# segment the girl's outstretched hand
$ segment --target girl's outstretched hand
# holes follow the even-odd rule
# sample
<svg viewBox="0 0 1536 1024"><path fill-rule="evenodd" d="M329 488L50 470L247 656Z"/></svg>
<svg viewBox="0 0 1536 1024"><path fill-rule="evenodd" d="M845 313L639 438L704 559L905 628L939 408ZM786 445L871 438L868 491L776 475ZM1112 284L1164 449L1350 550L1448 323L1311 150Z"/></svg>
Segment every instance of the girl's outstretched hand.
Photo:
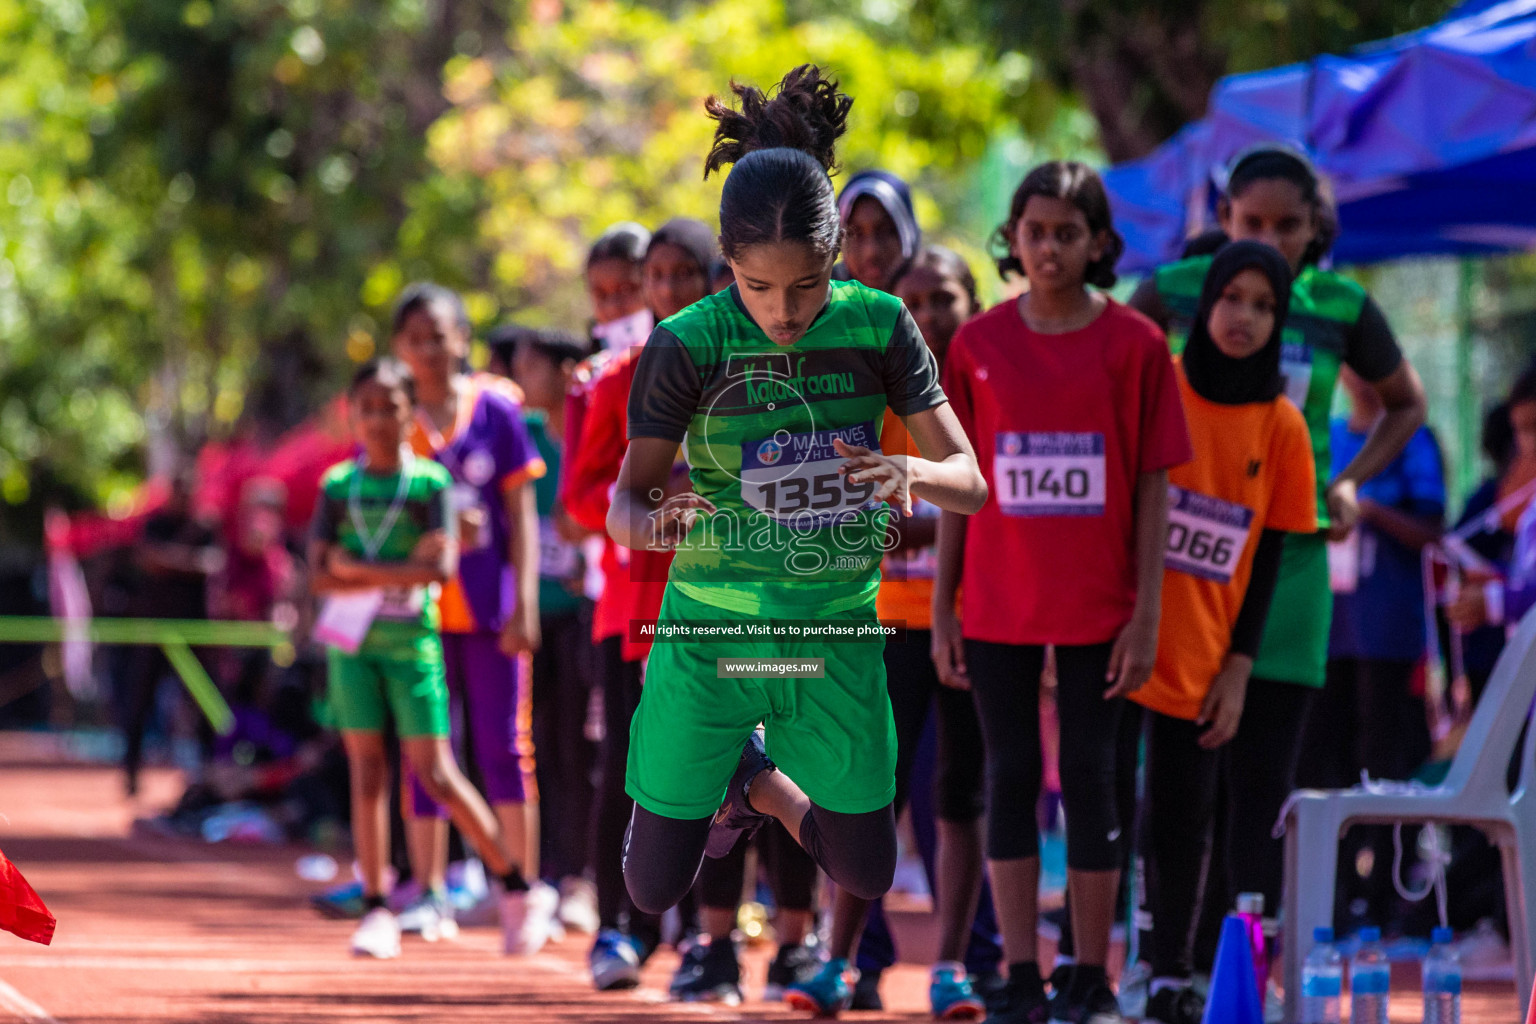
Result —
<svg viewBox="0 0 1536 1024"><path fill-rule="evenodd" d="M687 535L698 515L715 513L716 507L709 501L697 493L685 492L667 497L660 506L649 514L653 524L652 547L667 550L675 548Z"/></svg>
<svg viewBox="0 0 1536 1024"><path fill-rule="evenodd" d="M833 441L834 450L848 460L839 470L853 483L876 482L877 489L871 500L885 501L900 509L903 517L913 514L906 456L888 456L858 445L851 445L838 438Z"/></svg>

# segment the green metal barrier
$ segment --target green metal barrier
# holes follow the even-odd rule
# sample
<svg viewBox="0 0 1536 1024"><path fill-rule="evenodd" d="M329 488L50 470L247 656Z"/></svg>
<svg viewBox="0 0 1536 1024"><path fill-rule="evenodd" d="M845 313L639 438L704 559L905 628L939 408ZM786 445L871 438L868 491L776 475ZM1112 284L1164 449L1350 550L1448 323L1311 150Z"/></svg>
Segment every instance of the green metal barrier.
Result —
<svg viewBox="0 0 1536 1024"><path fill-rule="evenodd" d="M290 648L289 633L267 622L116 618L94 618L83 624L87 638L96 643L159 646L206 718L219 734L226 735L233 731L235 716L191 648L195 646ZM65 620L49 617L0 617L0 643L56 643L75 638L73 625Z"/></svg>

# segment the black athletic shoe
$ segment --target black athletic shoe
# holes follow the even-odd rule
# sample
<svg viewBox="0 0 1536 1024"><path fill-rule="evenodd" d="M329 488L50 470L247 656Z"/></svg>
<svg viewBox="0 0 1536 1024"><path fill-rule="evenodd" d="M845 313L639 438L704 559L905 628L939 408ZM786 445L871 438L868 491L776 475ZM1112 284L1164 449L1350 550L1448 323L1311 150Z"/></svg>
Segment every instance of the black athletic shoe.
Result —
<svg viewBox="0 0 1536 1024"><path fill-rule="evenodd" d="M1066 1020L1069 1008L1068 994L1073 974L1073 964L1063 964L1055 968L1049 977L1048 982L1051 992L1049 1004L1051 1021Z"/></svg>
<svg viewBox="0 0 1536 1024"><path fill-rule="evenodd" d="M783 1000L785 991L795 983L812 977L820 970L821 962L812 949L803 944L791 946L781 946L768 967L764 995L764 1002L777 1002Z"/></svg>
<svg viewBox="0 0 1536 1024"><path fill-rule="evenodd" d="M869 971L861 973L853 989L852 999L849 1010L883 1011L884 1007L879 991L879 987L882 971Z"/></svg>
<svg viewBox="0 0 1536 1024"><path fill-rule="evenodd" d="M718 1002L733 1006L741 1004L740 969L734 944L730 939L705 942L695 942L685 953L672 979L670 993L672 1000L683 1002Z"/></svg>
<svg viewBox="0 0 1536 1024"><path fill-rule="evenodd" d="M1011 978L987 1001L988 1011L984 1024L1046 1024L1050 1016L1050 1007L1043 984L1037 976L1016 980Z"/></svg>
<svg viewBox="0 0 1536 1024"><path fill-rule="evenodd" d="M1058 1009L1054 1000L1050 1020L1052 1024L1125 1024L1117 999L1101 968L1091 972L1080 968L1073 972L1072 982L1067 986L1067 994L1064 1007Z"/></svg>
<svg viewBox="0 0 1536 1024"><path fill-rule="evenodd" d="M754 779L763 771L776 769L774 763L767 757L762 734L755 730L745 744L740 762L728 785L724 799L712 823L708 836L705 852L712 859L722 858L730 853L743 834L749 838L771 818L753 809L748 800L747 794Z"/></svg>
<svg viewBox="0 0 1536 1024"><path fill-rule="evenodd" d="M1204 1016L1206 1000L1191 987L1162 989L1149 998L1143 1021L1152 1024L1201 1024Z"/></svg>
<svg viewBox="0 0 1536 1024"><path fill-rule="evenodd" d="M995 970L971 974L971 980L973 989L978 996L982 998L990 1013L994 1008L994 1004L1000 999L1006 987L1006 981L1000 972Z"/></svg>

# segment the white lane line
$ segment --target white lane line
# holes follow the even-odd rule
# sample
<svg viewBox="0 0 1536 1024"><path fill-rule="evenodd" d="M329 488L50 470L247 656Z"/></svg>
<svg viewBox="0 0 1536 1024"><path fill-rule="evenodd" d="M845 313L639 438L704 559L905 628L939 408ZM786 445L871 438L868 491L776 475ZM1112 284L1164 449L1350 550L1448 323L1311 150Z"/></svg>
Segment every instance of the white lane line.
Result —
<svg viewBox="0 0 1536 1024"><path fill-rule="evenodd" d="M26 997L12 986L0 979L0 1009L9 1013L25 1024L61 1024L54 1017L50 1015L40 1006Z"/></svg>

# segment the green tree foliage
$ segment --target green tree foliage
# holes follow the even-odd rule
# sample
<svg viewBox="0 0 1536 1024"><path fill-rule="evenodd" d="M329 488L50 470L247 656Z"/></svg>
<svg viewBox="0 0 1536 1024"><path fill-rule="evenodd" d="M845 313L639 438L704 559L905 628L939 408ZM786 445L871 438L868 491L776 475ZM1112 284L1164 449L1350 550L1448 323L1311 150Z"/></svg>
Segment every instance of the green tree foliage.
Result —
<svg viewBox="0 0 1536 1024"><path fill-rule="evenodd" d="M356 356L372 347L378 309L360 309L358 297L370 266L385 254L405 253L413 271L463 283L476 271L471 239L474 199L444 187L424 152L426 130L448 105L441 92L441 67L452 55L498 45L506 24L487 5L413 0L0 0L0 338L0 500L35 511L42 499L92 503L110 497L140 473L146 437L184 445L245 417L252 428L274 431L299 419L332 383L322 371L346 348ZM432 224L432 236L401 234L412 212Z"/></svg>
<svg viewBox="0 0 1536 1024"><path fill-rule="evenodd" d="M1053 82L1077 90L1098 121L1104 152L1115 162L1144 155L1186 123L1203 115L1211 86L1224 74L1272 67L1354 47L1429 25L1449 12L1455 0L863 0L859 7L881 18L908 23L933 37L989 40L1002 49L1017 49L1034 55Z"/></svg>
<svg viewBox="0 0 1536 1024"><path fill-rule="evenodd" d="M786 0L566 0L0 0L0 542L36 543L43 504L106 504L174 450L234 429L270 435L298 420L334 390L344 366L376 350L394 293L409 280L430 277L463 290L482 325L504 314L579 328L586 314L578 278L585 242L613 220L713 214L720 184L700 177L711 129L700 102L738 79L768 86L796 63L824 61L858 99L843 154L846 167L884 166L915 180L924 223L979 256L980 230L997 215L977 207L971 164L999 167L1000 133L1021 126L1070 150L1090 144L1091 127L1025 57L980 40L954 42L922 25Z"/></svg>
<svg viewBox="0 0 1536 1024"><path fill-rule="evenodd" d="M621 3L616 0L572 0L561 8L534 6L509 36L509 53L450 61L446 89L455 106L431 131L431 154L451 182L484 190L487 213L480 223L481 237L493 261L487 286L502 306L569 324L585 313L578 278L585 243L612 222L629 218L653 225L676 213L714 220L721 180L703 181L701 168L714 130L701 101L710 93L728 96L731 80L767 88L797 63L816 62L830 69L855 99L849 132L839 150L844 173L877 165L915 182L921 219L932 235L967 244L976 253L981 238L962 236L967 190L990 141L1030 111L1042 134L1054 133L1064 145L1081 148L1087 140L1072 136L1070 111L1020 54L998 54L978 43L919 46L911 39L826 8L799 16L782 0L719 0L707 5Z"/></svg>

